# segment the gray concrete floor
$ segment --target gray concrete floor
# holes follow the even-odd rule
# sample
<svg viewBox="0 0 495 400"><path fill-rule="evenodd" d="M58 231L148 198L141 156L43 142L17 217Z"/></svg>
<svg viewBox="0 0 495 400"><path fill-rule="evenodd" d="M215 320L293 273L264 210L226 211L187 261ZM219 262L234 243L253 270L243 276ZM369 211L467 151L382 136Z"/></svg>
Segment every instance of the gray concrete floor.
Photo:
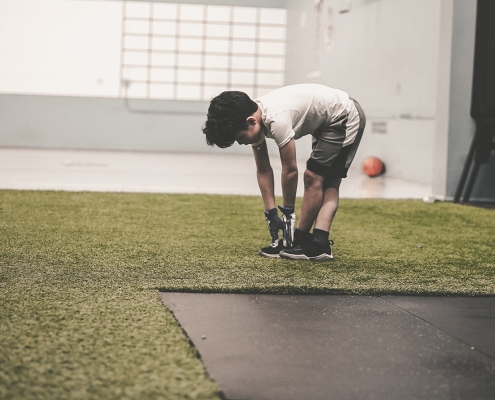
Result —
<svg viewBox="0 0 495 400"><path fill-rule="evenodd" d="M255 165L252 156L207 154L76 150L44 149L0 148L0 189L62 190L75 191L147 192L166 193L199 193L214 194L259 195L255 172ZM341 197L346 198L422 198L431 193L431 188L427 185L389 177L367 178L356 165L343 182L341 188ZM276 177L276 193L281 195L280 174L280 161L275 159L271 161ZM305 168L305 162L299 163L300 177L298 188L298 197L303 195L302 172Z"/></svg>

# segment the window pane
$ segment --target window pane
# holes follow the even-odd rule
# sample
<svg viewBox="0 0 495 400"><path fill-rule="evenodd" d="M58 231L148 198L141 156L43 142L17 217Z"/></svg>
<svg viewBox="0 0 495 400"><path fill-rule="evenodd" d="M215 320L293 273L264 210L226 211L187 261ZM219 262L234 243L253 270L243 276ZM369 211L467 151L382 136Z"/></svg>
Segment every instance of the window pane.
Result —
<svg viewBox="0 0 495 400"><path fill-rule="evenodd" d="M139 21L127 20L125 23L125 33L149 34L150 29L150 26L149 21Z"/></svg>
<svg viewBox="0 0 495 400"><path fill-rule="evenodd" d="M227 71L212 71L206 70L205 73L205 83L209 84L207 83L227 84L228 80L228 75Z"/></svg>
<svg viewBox="0 0 495 400"><path fill-rule="evenodd" d="M285 44L283 43L263 42L263 41L259 43L259 52L260 54L273 55L284 55L285 53Z"/></svg>
<svg viewBox="0 0 495 400"><path fill-rule="evenodd" d="M171 21L170 22L158 21L154 21L153 24L153 34L170 35L175 35L176 33L176 23Z"/></svg>
<svg viewBox="0 0 495 400"><path fill-rule="evenodd" d="M134 98L146 98L147 96L147 85L143 83L144 84L138 83L132 83L132 81L130 85L127 89L127 97Z"/></svg>
<svg viewBox="0 0 495 400"><path fill-rule="evenodd" d="M179 82L200 83L201 79L201 71L199 70L179 70L178 73L178 82Z"/></svg>
<svg viewBox="0 0 495 400"><path fill-rule="evenodd" d="M150 4L152 3L146 2L126 2L126 6L125 13L126 17L128 17L149 18L150 14Z"/></svg>
<svg viewBox="0 0 495 400"><path fill-rule="evenodd" d="M192 20L203 21L204 19L204 5L182 4L180 6L180 18L183 20Z"/></svg>
<svg viewBox="0 0 495 400"><path fill-rule="evenodd" d="M252 98L254 97L254 91L252 86L248 86L236 84L232 84L229 90L232 90L241 91L245 93Z"/></svg>
<svg viewBox="0 0 495 400"><path fill-rule="evenodd" d="M207 11L206 16L207 21L217 21L226 22L230 21L230 7L222 6L212 6L208 5L207 7Z"/></svg>
<svg viewBox="0 0 495 400"><path fill-rule="evenodd" d="M234 7L234 22L239 22L256 23L257 12L257 8L247 7Z"/></svg>
<svg viewBox="0 0 495 400"><path fill-rule="evenodd" d="M261 26L260 29L260 38L263 39L271 39L284 40L285 38L285 28L281 27L267 27Z"/></svg>
<svg viewBox="0 0 495 400"><path fill-rule="evenodd" d="M230 31L230 26L225 24L224 25L218 24L212 24L208 23L207 26L207 31L206 35L210 37L229 37Z"/></svg>
<svg viewBox="0 0 495 400"><path fill-rule="evenodd" d="M173 99L174 92L174 88L172 84L152 84L150 87L150 98L163 99Z"/></svg>
<svg viewBox="0 0 495 400"><path fill-rule="evenodd" d="M232 43L232 51L233 53L248 54L252 54L254 55L256 51L256 42L254 41L235 41L235 39Z"/></svg>
<svg viewBox="0 0 495 400"><path fill-rule="evenodd" d="M175 38L171 38L153 37L152 40L152 49L154 50L169 51L173 51L175 50L176 40Z"/></svg>
<svg viewBox="0 0 495 400"><path fill-rule="evenodd" d="M206 44L206 51L212 53L225 53L229 52L229 41L227 40L221 40L207 39Z"/></svg>
<svg viewBox="0 0 495 400"><path fill-rule="evenodd" d="M202 50L203 44L203 40L201 39L186 39L182 38L180 39L179 40L179 50L184 51L192 51L201 52Z"/></svg>
<svg viewBox="0 0 495 400"><path fill-rule="evenodd" d="M231 7L225 6L219 6L207 5L207 20L210 21L217 21L226 22L230 21Z"/></svg>
<svg viewBox="0 0 495 400"><path fill-rule="evenodd" d="M232 59L232 68L237 69L248 69L253 70L255 67L255 58L250 56L246 57L240 56L233 56Z"/></svg>
<svg viewBox="0 0 495 400"><path fill-rule="evenodd" d="M252 85L254 82L254 73L250 72L237 72L233 71L231 74L231 80L232 84L239 84Z"/></svg>
<svg viewBox="0 0 495 400"><path fill-rule="evenodd" d="M149 45L149 38L145 36L132 36L126 35L124 38L124 48L127 49L132 49L147 50Z"/></svg>
<svg viewBox="0 0 495 400"><path fill-rule="evenodd" d="M152 53L152 58L151 65L154 66L175 66L176 58L175 54L157 53Z"/></svg>
<svg viewBox="0 0 495 400"><path fill-rule="evenodd" d="M146 52L139 52L125 51L124 54L124 64L127 65L147 65L148 63L148 53Z"/></svg>
<svg viewBox="0 0 495 400"><path fill-rule="evenodd" d="M178 66L181 67L200 67L201 65L201 55L200 55L179 54Z"/></svg>
<svg viewBox="0 0 495 400"><path fill-rule="evenodd" d="M260 57L258 60L258 68L261 70L270 70L283 71L284 69L284 59L282 58L278 58Z"/></svg>
<svg viewBox="0 0 495 400"><path fill-rule="evenodd" d="M225 68L228 64L228 56L222 56L206 55L205 58L205 67L214 68Z"/></svg>
<svg viewBox="0 0 495 400"><path fill-rule="evenodd" d="M201 98L200 96L201 90L200 86L186 85L182 85L184 86L178 86L177 89L177 99L184 100L200 100Z"/></svg>
<svg viewBox="0 0 495 400"><path fill-rule="evenodd" d="M151 71L151 80L155 82L157 81L162 82L172 82L174 81L175 73L174 69L162 68L152 68Z"/></svg>
<svg viewBox="0 0 495 400"><path fill-rule="evenodd" d="M146 68L130 68L128 67L123 69L123 78L124 80L137 81L146 81L147 79L148 73L148 69Z"/></svg>
<svg viewBox="0 0 495 400"><path fill-rule="evenodd" d="M279 73L259 73L257 76L257 83L260 85L271 85L282 86L283 84L283 74Z"/></svg>
<svg viewBox="0 0 495 400"><path fill-rule="evenodd" d="M226 89L223 87L206 85L203 89L203 100L207 100L208 101L219 94Z"/></svg>
<svg viewBox="0 0 495 400"><path fill-rule="evenodd" d="M153 7L153 14L154 18L167 19L176 19L177 17L177 4L175 3L162 3L154 2Z"/></svg>
<svg viewBox="0 0 495 400"><path fill-rule="evenodd" d="M234 25L233 30L233 37L242 38L248 38L252 39L256 38L256 28L257 27L253 26Z"/></svg>
<svg viewBox="0 0 495 400"><path fill-rule="evenodd" d="M202 36L203 28L203 27L202 23L189 23L181 22L179 27L180 35L189 36Z"/></svg>
<svg viewBox="0 0 495 400"><path fill-rule="evenodd" d="M286 21L287 11L283 9L261 8L260 13L260 22L267 24L278 24L285 25Z"/></svg>

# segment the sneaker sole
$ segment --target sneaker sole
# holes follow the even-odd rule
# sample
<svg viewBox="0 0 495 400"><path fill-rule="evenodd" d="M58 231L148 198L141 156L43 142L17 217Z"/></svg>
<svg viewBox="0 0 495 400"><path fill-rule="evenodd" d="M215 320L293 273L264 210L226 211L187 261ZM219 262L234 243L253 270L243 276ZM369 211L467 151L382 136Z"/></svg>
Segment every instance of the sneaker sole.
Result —
<svg viewBox="0 0 495 400"><path fill-rule="evenodd" d="M333 260L333 254L329 255L325 253L315 257L309 257L303 254L299 255L292 254L288 254L281 251L280 253L280 257L282 258L295 260L316 261L328 261Z"/></svg>
<svg viewBox="0 0 495 400"><path fill-rule="evenodd" d="M259 250L259 255L264 256L262 257L275 258L280 258L280 255L278 254L273 254L265 253L261 250Z"/></svg>

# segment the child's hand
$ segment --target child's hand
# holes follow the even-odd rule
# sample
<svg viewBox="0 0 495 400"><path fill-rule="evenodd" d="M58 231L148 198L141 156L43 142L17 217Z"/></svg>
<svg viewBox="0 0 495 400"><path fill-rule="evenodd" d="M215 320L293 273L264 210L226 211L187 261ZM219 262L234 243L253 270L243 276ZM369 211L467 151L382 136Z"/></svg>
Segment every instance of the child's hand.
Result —
<svg viewBox="0 0 495 400"><path fill-rule="evenodd" d="M283 215L283 245L287 248L291 248L293 244L294 233L295 229L296 217L294 207L282 206L277 207L282 211Z"/></svg>
<svg viewBox="0 0 495 400"><path fill-rule="evenodd" d="M276 208L271 209L263 211L267 222L271 237L271 246L275 247L278 245L279 231L280 230L284 231L284 224L282 220L279 216Z"/></svg>

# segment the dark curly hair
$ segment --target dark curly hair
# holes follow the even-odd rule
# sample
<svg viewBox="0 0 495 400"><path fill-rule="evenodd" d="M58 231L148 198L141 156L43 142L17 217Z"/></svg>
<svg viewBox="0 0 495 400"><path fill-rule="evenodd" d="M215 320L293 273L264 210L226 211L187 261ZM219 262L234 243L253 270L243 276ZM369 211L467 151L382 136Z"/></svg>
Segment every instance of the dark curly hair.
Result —
<svg viewBox="0 0 495 400"><path fill-rule="evenodd" d="M246 93L238 91L225 91L212 99L208 109L207 120L202 128L203 132L206 136L206 141L208 145L213 146L215 145L221 148L226 148L232 146L235 141L235 134L242 130L248 129L247 118L257 111L258 106Z"/></svg>

